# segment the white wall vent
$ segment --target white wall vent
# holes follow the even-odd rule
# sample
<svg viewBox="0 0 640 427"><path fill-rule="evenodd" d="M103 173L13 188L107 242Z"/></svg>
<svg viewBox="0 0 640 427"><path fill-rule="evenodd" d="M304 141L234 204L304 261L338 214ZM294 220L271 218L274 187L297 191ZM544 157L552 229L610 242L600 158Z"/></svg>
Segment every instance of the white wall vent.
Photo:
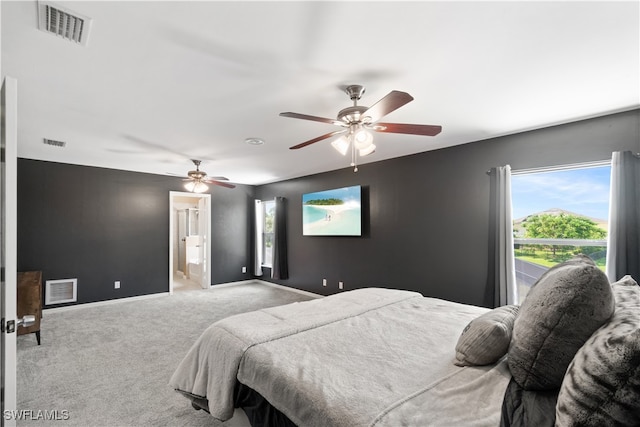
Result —
<svg viewBox="0 0 640 427"><path fill-rule="evenodd" d="M77 279L72 279L47 280L45 283L45 305L60 304L60 303L77 302Z"/></svg>
<svg viewBox="0 0 640 427"><path fill-rule="evenodd" d="M88 42L89 32L92 23L92 19L69 10L53 3L44 1L38 1L38 15L39 29L58 36L86 47Z"/></svg>

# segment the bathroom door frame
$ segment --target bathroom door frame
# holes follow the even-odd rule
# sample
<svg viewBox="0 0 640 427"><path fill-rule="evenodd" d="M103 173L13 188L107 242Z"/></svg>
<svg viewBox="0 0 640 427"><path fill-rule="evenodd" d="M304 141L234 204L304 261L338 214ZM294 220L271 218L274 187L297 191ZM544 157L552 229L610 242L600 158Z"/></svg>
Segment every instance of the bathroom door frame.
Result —
<svg viewBox="0 0 640 427"><path fill-rule="evenodd" d="M181 198L197 199L205 202L206 210L205 215L207 224L204 243L206 251L204 265L207 267L203 273L203 283L211 285L211 194L203 194L186 192L170 191L169 196L169 275L169 293L173 295L174 281L173 283L174 261L174 253L175 213L175 208L174 206L176 199ZM201 211L198 215L202 215Z"/></svg>

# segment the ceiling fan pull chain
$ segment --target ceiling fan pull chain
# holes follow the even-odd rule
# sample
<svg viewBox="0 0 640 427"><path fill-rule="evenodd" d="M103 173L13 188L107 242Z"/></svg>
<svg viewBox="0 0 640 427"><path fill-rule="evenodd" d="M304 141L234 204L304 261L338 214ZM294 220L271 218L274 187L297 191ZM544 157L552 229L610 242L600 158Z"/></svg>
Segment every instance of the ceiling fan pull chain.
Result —
<svg viewBox="0 0 640 427"><path fill-rule="evenodd" d="M355 167L354 168L354 173L358 171L357 162L357 154L355 146L355 141L353 141L353 135L351 135L350 140L351 138L351 143L352 159L351 166Z"/></svg>

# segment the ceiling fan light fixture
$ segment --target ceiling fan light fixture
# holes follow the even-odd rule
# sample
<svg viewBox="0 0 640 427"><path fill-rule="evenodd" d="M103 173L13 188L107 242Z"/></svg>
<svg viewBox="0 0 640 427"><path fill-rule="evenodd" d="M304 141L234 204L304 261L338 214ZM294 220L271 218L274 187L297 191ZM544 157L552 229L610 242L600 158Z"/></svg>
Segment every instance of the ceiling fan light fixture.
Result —
<svg viewBox="0 0 640 427"><path fill-rule="evenodd" d="M337 120L328 118L290 112L282 112L280 116L326 123L348 128L348 135L337 139L330 143L335 149L345 156L350 147L351 155L351 165L357 173L357 157L372 154L376 149L372 131L389 133L434 136L441 132L442 127L438 125L426 125L395 123L377 123L383 117L412 101L413 97L405 92L393 90L370 107L358 105L358 101L364 92L364 87L360 85L349 85L345 89L354 105L338 111ZM329 138L344 131L335 131L317 137L291 147L289 149L299 149Z"/></svg>
<svg viewBox="0 0 640 427"><path fill-rule="evenodd" d="M362 149L359 149L359 155L363 157L373 153L374 151L375 153L376 146L373 144L371 144L367 147Z"/></svg>
<svg viewBox="0 0 640 427"><path fill-rule="evenodd" d="M372 134L365 129L361 127L354 133L353 137L355 148L359 150L366 150L371 146L373 142L373 138Z"/></svg>
<svg viewBox="0 0 640 427"><path fill-rule="evenodd" d="M209 187L204 183L200 181L192 181L185 183L184 187L190 192L195 193L202 193L208 190Z"/></svg>
<svg viewBox="0 0 640 427"><path fill-rule="evenodd" d="M349 147L349 139L343 135L343 136L340 137L331 142L331 144L338 152L344 156L347 152Z"/></svg>

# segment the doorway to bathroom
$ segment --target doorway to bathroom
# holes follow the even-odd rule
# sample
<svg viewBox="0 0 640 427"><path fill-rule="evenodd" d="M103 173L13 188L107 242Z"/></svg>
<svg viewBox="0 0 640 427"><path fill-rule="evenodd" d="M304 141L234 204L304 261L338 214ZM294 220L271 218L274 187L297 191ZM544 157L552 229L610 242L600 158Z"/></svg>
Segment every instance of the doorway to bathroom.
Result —
<svg viewBox="0 0 640 427"><path fill-rule="evenodd" d="M169 258L169 292L210 288L211 282L211 238L210 231L211 217L210 194L199 194L171 191L170 196Z"/></svg>

